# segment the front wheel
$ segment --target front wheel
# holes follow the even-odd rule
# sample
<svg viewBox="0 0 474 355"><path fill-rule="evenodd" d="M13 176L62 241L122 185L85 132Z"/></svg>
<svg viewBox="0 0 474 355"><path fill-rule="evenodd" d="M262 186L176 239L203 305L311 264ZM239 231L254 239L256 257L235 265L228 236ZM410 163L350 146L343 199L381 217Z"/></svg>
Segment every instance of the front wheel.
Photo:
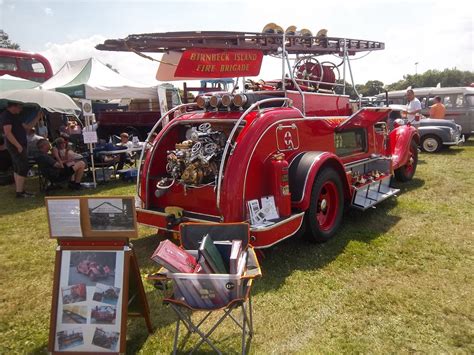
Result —
<svg viewBox="0 0 474 355"><path fill-rule="evenodd" d="M418 148L416 142L412 139L410 146L409 156L406 164L395 170L395 177L398 181L405 182L412 180L415 173L417 167L418 157Z"/></svg>
<svg viewBox="0 0 474 355"><path fill-rule="evenodd" d="M422 150L429 153L434 153L440 150L442 146L442 143L440 138L434 135L427 135L422 138L421 145Z"/></svg>
<svg viewBox="0 0 474 355"><path fill-rule="evenodd" d="M338 174L335 170L329 168L323 170L317 177L313 185L311 196L310 206L306 213L306 221L309 228L305 236L309 241L316 242L325 242L332 238L340 226L342 218L344 206L344 200L342 184L341 180Z"/></svg>

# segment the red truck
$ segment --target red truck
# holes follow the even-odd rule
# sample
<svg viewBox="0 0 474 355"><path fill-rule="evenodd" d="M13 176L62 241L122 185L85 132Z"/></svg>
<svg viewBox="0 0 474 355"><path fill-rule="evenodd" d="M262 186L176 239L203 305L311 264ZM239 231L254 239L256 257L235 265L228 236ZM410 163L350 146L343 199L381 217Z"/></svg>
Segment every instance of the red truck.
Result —
<svg viewBox="0 0 474 355"><path fill-rule="evenodd" d="M158 122L148 137L143 153L137 188L140 206L137 210L138 222L176 233L182 221L214 222L249 222L251 226L251 243L257 248L266 248L301 231L312 241L323 242L334 236L341 223L345 205L364 210L399 192L390 185L392 176L403 182L413 179L417 165L419 136L415 128L401 125L389 133L386 121L390 108L355 108L350 104L348 96L335 94L335 89L344 78L338 80L339 68L351 72L349 57L358 53L384 49L384 44L380 42L298 34L231 32L171 32L130 36L120 40L109 40L96 48L107 50L127 50L132 47L144 52L179 51L182 55L175 72L181 75L242 76L255 75L255 69L264 54L281 58L282 73L279 80L244 82L242 91L207 93L198 96L195 102L175 108L162 117L165 123L160 131L162 121ZM340 63L325 62L320 56L329 54L340 57Z"/></svg>

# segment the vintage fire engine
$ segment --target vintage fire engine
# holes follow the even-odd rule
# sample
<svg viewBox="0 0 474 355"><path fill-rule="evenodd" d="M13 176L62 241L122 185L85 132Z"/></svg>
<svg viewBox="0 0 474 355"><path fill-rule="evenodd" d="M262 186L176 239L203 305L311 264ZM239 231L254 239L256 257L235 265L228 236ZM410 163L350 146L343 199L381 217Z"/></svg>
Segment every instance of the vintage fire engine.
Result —
<svg viewBox="0 0 474 355"><path fill-rule="evenodd" d="M241 91L206 93L197 97L194 103L176 107L161 117L149 135L142 156L138 182L138 222L175 232L182 221L232 222L247 221L251 222L251 243L258 248L268 247L303 230L310 240L319 242L328 240L335 234L341 222L345 205L364 210L399 192L390 185L392 175L402 181L411 180L416 170L419 137L415 128L402 125L389 132L385 121L390 110L386 108L360 108L352 106L347 95L334 94L336 87L345 85L345 78L339 78L339 71L352 74L349 57L358 53L384 49L384 44L380 42L329 37L322 33L315 36L308 32L263 31L266 33L226 32L183 32L131 35L124 39L106 41L96 48L103 50L144 52L165 52L156 78L163 80L166 75L178 80L202 78L242 77ZM253 82L244 78L258 75L263 55L281 58L282 75L278 80ZM322 61L323 54L337 57L340 63Z"/></svg>

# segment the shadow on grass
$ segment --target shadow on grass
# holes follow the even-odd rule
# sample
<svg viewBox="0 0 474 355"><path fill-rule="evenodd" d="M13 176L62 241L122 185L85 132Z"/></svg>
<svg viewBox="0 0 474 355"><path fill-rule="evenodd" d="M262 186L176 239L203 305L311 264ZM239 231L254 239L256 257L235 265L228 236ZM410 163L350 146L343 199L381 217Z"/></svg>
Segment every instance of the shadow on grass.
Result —
<svg viewBox="0 0 474 355"><path fill-rule="evenodd" d="M414 177L411 181L407 182L400 182L395 179L392 179L391 184L391 186L396 187L394 188L400 189L400 193L402 194L409 191L417 189L425 185L425 181L421 179ZM385 202L383 203L385 204L389 201ZM388 200L391 201L393 200Z"/></svg>
<svg viewBox="0 0 474 355"><path fill-rule="evenodd" d="M14 185L0 186L0 195L2 198L0 201L0 214L5 216L23 212L45 206L44 198L52 196L79 196L103 194L113 189L113 195L117 195L116 188L131 188L133 196L135 193L135 184L128 183L121 181L112 181L105 184L101 184L96 188L78 190L71 190L67 188L67 184L63 184L63 188L58 190L50 191L47 195L43 192L39 192L38 189L39 184L37 177L29 178L27 182L27 190L33 192L36 196L32 198L19 199L15 198Z"/></svg>

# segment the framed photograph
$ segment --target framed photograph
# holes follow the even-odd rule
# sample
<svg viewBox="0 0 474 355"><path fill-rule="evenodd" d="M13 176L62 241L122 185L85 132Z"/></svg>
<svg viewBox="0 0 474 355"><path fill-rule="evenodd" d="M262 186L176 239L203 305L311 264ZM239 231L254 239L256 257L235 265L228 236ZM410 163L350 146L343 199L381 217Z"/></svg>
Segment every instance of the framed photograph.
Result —
<svg viewBox="0 0 474 355"><path fill-rule="evenodd" d="M85 246L87 247L61 247L57 250L52 308L49 350L53 353L70 353L75 352L88 353L116 353L125 351L126 331L126 320L128 292L121 292L128 289L128 283L130 263L130 250L128 246L114 247Z"/></svg>
<svg viewBox="0 0 474 355"><path fill-rule="evenodd" d="M84 232L87 236L94 237L114 236L115 237L138 237L135 208L133 197L114 197L100 198L90 197L83 201L82 210L85 214L84 221Z"/></svg>

